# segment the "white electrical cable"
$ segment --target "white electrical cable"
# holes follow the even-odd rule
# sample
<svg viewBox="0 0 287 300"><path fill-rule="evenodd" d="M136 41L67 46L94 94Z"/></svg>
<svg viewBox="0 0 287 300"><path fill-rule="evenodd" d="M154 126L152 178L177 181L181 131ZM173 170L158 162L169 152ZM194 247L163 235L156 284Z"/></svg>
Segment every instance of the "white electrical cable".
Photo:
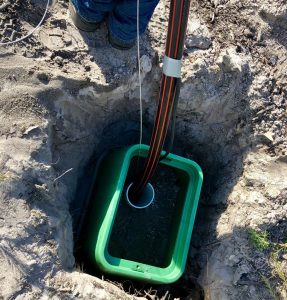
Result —
<svg viewBox="0 0 287 300"><path fill-rule="evenodd" d="M50 2L50 0L47 0L47 2L46 6L45 11L42 18L36 27L29 32L28 34L21 38L17 39L14 41L6 42L4 43L0 42L0 46L5 46L14 44L20 42L29 37L41 26L47 14Z"/></svg>
<svg viewBox="0 0 287 300"><path fill-rule="evenodd" d="M138 66L138 72L139 88L139 92L140 110L140 135L139 146L140 144L139 152L141 149L142 142L143 128L143 113L142 100L142 96L141 77L141 70L140 51L140 42L139 23L139 4L140 0L137 0L137 48Z"/></svg>

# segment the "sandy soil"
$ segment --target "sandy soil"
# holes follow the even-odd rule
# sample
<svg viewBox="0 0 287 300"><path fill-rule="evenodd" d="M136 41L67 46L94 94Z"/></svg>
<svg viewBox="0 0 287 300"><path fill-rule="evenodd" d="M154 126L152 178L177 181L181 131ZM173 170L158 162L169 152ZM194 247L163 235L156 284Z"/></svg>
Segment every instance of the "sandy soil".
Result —
<svg viewBox="0 0 287 300"><path fill-rule="evenodd" d="M77 263L73 254L75 228L94 162L101 153L110 148L138 142L139 112L136 48L123 52L109 47L105 23L96 33L81 33L72 25L67 9L67 1L59 0L51 5L48 15L41 29L32 37L16 45L0 48L0 191L1 195L0 230L0 298L7 299L125 299L134 297L132 293L152 299L286 299L287 179L287 125L286 105L287 91L287 1L192 0L183 66L183 80L179 104L174 152L197 161L203 168L205 179L191 244L186 272L179 283L164 287L139 286L134 283L112 282L88 275ZM143 80L144 120L144 141L148 141L158 93L169 5L161 1L145 35L141 38L141 53ZM0 42L23 36L39 22L45 5L41 0L13 1L0 1ZM267 235L268 246L260 248L251 237L252 229Z"/></svg>

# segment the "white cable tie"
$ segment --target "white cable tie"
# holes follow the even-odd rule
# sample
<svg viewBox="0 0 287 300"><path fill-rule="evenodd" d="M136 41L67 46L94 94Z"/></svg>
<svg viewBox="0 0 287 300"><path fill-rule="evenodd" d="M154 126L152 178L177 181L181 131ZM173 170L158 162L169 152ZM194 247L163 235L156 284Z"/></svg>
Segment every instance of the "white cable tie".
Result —
<svg viewBox="0 0 287 300"><path fill-rule="evenodd" d="M178 78L181 78L181 70L182 60L179 60L171 58L165 55L163 59L163 72L166 76Z"/></svg>

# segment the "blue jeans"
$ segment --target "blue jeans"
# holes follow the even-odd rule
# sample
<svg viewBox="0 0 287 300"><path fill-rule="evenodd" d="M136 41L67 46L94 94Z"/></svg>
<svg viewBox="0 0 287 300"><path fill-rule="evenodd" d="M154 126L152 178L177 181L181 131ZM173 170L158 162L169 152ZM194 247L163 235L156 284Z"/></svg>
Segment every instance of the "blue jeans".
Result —
<svg viewBox="0 0 287 300"><path fill-rule="evenodd" d="M87 22L101 22L106 16L108 19L108 26L110 34L112 37L117 39L124 43L133 42L136 38L137 31L136 22L137 0L72 0L73 3L79 15ZM140 34L142 34L145 30L156 6L160 0L140 0L139 11L140 17L139 15Z"/></svg>

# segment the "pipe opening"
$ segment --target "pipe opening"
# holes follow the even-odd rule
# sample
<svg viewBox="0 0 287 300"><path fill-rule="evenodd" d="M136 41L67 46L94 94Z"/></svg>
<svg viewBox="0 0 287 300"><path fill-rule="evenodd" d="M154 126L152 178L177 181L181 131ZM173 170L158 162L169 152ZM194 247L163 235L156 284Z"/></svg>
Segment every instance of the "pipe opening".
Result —
<svg viewBox="0 0 287 300"><path fill-rule="evenodd" d="M140 194L137 199L132 199L129 194L131 186L134 184L132 183L127 187L126 192L126 199L129 205L134 208L140 209L147 208L154 200L155 196L155 192L153 187L149 182Z"/></svg>

